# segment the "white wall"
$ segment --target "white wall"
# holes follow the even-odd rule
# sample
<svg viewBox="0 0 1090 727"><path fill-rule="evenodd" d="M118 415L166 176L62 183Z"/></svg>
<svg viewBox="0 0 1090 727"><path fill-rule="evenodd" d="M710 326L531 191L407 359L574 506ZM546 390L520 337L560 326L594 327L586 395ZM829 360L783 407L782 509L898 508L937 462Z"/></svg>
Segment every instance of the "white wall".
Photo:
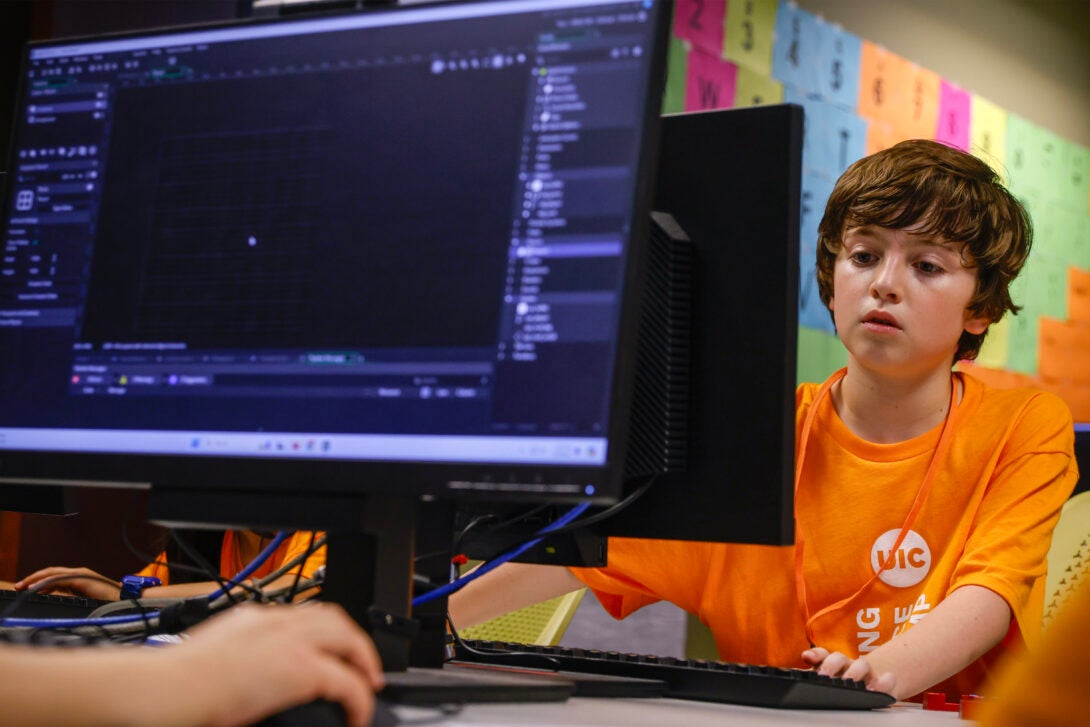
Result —
<svg viewBox="0 0 1090 727"><path fill-rule="evenodd" d="M1085 146L1090 146L1090 0L795 0L799 7L843 26L847 31L873 42L1038 125Z"/></svg>

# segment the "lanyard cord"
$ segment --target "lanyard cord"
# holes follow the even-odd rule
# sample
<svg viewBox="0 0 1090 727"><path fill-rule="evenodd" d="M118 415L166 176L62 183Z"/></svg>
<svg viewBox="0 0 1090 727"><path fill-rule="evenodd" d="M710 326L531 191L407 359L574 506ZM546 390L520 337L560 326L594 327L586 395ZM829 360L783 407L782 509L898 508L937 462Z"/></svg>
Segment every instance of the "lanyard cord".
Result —
<svg viewBox="0 0 1090 727"><path fill-rule="evenodd" d="M853 594L819 610L811 616L803 572L803 562L805 541L801 528L797 529L795 552L795 576L797 592L804 612L807 639L811 646L815 646L813 623L828 613L844 607L869 589L882 573L894 564L896 551L900 547L916 519L933 485L940 463L944 460L946 451L951 443L951 435L955 428L951 425L957 409L957 384L952 379L950 403L940 436L919 490L888 556L869 580ZM841 369L828 379L819 389L806 415L796 453L795 488L797 497L809 438L819 404L837 382L845 377L847 370Z"/></svg>

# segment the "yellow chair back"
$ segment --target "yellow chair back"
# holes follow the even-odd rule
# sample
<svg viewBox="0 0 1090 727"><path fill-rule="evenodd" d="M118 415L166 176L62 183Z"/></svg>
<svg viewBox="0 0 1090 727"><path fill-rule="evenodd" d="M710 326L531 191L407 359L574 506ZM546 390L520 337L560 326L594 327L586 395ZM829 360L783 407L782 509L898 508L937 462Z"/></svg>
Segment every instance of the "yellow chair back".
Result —
<svg viewBox="0 0 1090 727"><path fill-rule="evenodd" d="M473 639L553 646L558 644L587 589L583 588L559 597L526 607L474 626L459 630L460 637Z"/></svg>
<svg viewBox="0 0 1090 727"><path fill-rule="evenodd" d="M1072 497L1064 504L1054 532L1048 556L1048 572L1046 578L1045 605L1043 624L1046 628L1054 615L1070 595L1080 578L1090 577L1086 575L1090 566L1090 491L1084 491Z"/></svg>

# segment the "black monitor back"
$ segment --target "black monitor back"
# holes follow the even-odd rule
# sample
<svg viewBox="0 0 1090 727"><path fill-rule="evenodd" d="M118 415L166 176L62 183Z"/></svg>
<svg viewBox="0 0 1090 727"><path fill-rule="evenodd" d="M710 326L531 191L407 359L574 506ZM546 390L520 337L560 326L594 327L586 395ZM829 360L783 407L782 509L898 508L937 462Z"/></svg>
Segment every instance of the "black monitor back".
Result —
<svg viewBox="0 0 1090 727"><path fill-rule="evenodd" d="M600 526L603 533L616 536L768 544L793 543L794 422L798 315L799 241L803 115L801 107L787 104L666 116L663 122L655 207L672 215L693 242L694 266L688 450L685 471L662 474L640 499Z"/></svg>
<svg viewBox="0 0 1090 727"><path fill-rule="evenodd" d="M604 565L606 536L779 545L793 543L794 424L799 282L799 243L803 110L788 104L665 116L663 120L654 208L670 215L691 241L690 333L683 467L657 475L645 492L615 515L568 538L554 537L519 558L534 562L576 565ZM457 546L473 558L489 558L554 516L541 512L499 531L467 533ZM463 527L483 511L463 508L458 521ZM626 485L629 495L641 487L644 480L634 478ZM676 433L663 432L663 440L676 439Z"/></svg>

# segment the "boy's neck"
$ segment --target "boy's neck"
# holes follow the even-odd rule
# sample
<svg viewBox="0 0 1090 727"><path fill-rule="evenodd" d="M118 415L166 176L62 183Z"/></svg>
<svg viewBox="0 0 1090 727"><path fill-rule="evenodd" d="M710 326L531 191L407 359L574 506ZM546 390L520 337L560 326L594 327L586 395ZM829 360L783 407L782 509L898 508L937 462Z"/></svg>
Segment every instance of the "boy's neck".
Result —
<svg viewBox="0 0 1090 727"><path fill-rule="evenodd" d="M942 422L947 417L951 396L951 388L954 379L950 370L936 370L914 377L892 377L848 363L848 374L833 387L831 394L834 405L842 421L856 435L865 440L876 443L895 443L909 440L927 432Z"/></svg>

